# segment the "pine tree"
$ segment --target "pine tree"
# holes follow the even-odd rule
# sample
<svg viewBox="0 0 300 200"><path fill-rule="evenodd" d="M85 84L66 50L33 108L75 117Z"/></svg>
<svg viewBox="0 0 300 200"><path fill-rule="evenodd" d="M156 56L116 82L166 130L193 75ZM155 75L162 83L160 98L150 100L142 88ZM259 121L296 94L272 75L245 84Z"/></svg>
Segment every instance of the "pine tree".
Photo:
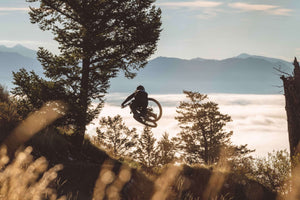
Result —
<svg viewBox="0 0 300 200"><path fill-rule="evenodd" d="M4 140L11 132L20 122L22 119L21 117L18 113L18 106L15 100L16 99L10 98L9 94L1 84L0 86L0 130L1 128L0 137L0 141L2 144Z"/></svg>
<svg viewBox="0 0 300 200"><path fill-rule="evenodd" d="M50 101L61 100L65 102L72 102L73 98L66 98L65 90L63 86L59 82L55 82L47 80L45 80L38 76L35 72L31 71L32 72L28 72L24 69L19 70L21 71L14 73L14 84L18 85L12 92L12 94L15 94L17 98L18 108L18 114L23 118L27 118L28 114L37 110ZM64 125L70 124L74 124L74 119L71 115L71 112L68 115L56 121L55 124ZM76 105L71 103L68 105ZM22 96L24 98L18 98ZM66 108L61 109L65 110Z"/></svg>
<svg viewBox="0 0 300 200"><path fill-rule="evenodd" d="M154 53L160 33L161 20L160 22L161 11L153 5L154 0L79 0L26 0L40 6L36 8L30 7L30 18L32 23L38 24L42 31L51 31L59 45L60 55L55 55L42 47L38 52L38 59L43 66L47 78L62 87L64 94L59 96L61 100L65 100L69 104L69 115L73 120L72 124L75 128L75 143L80 146L82 143L87 124L99 113L104 101L103 97L107 91L110 79L117 76L120 70L124 72L126 77L132 78L136 75L133 71L145 66L149 57ZM22 80L28 80L30 77L27 73L15 73L15 82L18 86L15 94L23 96L28 96L32 97L31 92L25 89ZM100 102L96 108L91 108L91 101L97 98ZM48 95L43 101L47 101L52 96Z"/></svg>
<svg viewBox="0 0 300 200"><path fill-rule="evenodd" d="M151 169L155 166L156 166L157 155L157 151L155 147L155 145L156 139L155 139L151 130L152 129L146 126L145 126L136 146L136 150L134 152L132 157L138 162L142 164L142 166L146 168L147 169Z"/></svg>
<svg viewBox="0 0 300 200"><path fill-rule="evenodd" d="M174 161L175 160L176 148L175 141L174 143L173 138L171 139L169 139L169 135L168 133L164 133L162 136L162 137L157 143L157 157L158 161L157 162L158 164L163 166L168 164Z"/></svg>
<svg viewBox="0 0 300 200"><path fill-rule="evenodd" d="M177 139L180 143L179 147L182 151L183 157L186 162L190 164L195 163L199 163L212 164L218 162L222 149L228 149L236 151L227 155L242 155L250 152L245 146L237 147L231 144L230 138L234 132L224 130L226 123L231 121L231 117L228 115L220 113L218 106L216 103L209 101L207 95L204 95L197 92L185 91L184 92L189 101L182 101L177 109L178 116L175 117L178 121L182 130L179 134Z"/></svg>
<svg viewBox="0 0 300 200"><path fill-rule="evenodd" d="M114 117L105 117L101 118L99 123L101 127L98 127L96 131L97 133L96 142L103 146L115 156L122 156L129 155L131 150L133 146L134 147L137 141L138 136L135 128L131 129L128 128L123 121L121 116L119 115L118 115Z"/></svg>

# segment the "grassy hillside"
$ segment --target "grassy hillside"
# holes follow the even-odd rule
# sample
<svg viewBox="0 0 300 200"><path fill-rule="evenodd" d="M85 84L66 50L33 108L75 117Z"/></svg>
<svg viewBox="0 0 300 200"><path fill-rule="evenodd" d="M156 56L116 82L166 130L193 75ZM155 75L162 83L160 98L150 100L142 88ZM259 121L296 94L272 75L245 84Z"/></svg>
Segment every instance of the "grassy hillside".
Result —
<svg viewBox="0 0 300 200"><path fill-rule="evenodd" d="M3 146L0 151L0 187L0 198L14 200L23 199L62 199L83 200L94 199L157 200L180 200L215 199L258 200L275 199L276 195L265 187L241 174L233 173L224 162L212 167L202 166L172 165L164 166L154 174L135 168L132 161L126 161L122 158L117 160L109 156L105 151L100 149L91 143L89 139L85 140L83 145L80 149L72 144L68 131L55 128L51 124L58 116L49 110L49 106L57 105L49 103L46 109L42 107L39 111L32 114L23 120L18 114L15 102L10 100L8 94L0 90L0 113L1 143L7 147L7 155Z"/></svg>
<svg viewBox="0 0 300 200"><path fill-rule="evenodd" d="M130 167L126 164L109 157L105 152L99 149L86 140L81 152L71 145L66 137L50 131L37 134L25 145L31 145L33 148L33 154L35 158L42 156L46 157L50 167L60 164L63 164L63 169L59 171L55 183L51 186L57 191L58 197L65 196L69 199L102 199L104 196L109 199L158 199L168 199L172 200L179 199L224 199L257 200L276 199L276 195L260 184L241 175L234 174L217 168L209 168L202 166L170 166L166 167L156 176L149 176L144 172Z"/></svg>
<svg viewBox="0 0 300 200"><path fill-rule="evenodd" d="M51 129L46 129L33 137L25 144L32 146L33 150L32 154L36 159L42 156L46 158L50 167L60 164L63 164L63 169L59 171L55 182L51 183L51 187L57 191L58 197L65 196L69 199L101 199L105 196L109 199L114 199L113 196L119 197L118 199L174 199L213 199L208 197L214 196L218 199L256 199L254 200L276 199L274 194L262 185L241 175L237 175L217 168L209 168L201 166L189 167L191 166L173 166L165 167L157 176L149 175L141 170L131 168L126 164L110 157L104 152L86 140L81 151L80 151L69 142L67 135L63 135Z"/></svg>

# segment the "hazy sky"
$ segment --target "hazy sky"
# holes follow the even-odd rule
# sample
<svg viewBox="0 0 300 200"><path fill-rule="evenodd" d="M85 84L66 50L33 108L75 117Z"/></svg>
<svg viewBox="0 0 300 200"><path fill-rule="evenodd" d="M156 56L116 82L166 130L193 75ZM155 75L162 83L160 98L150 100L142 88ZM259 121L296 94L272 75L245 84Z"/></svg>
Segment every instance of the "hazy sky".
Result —
<svg viewBox="0 0 300 200"><path fill-rule="evenodd" d="M163 29L157 51L153 57L160 56L164 56L184 58L193 58L197 57L222 59L235 56L241 53L246 53L286 59L290 62L294 56L300 56L300 41L299 37L300 29L300 0L208 0L204 1L182 0L157 0L156 3L162 10L162 15ZM0 37L0 44L12 46L18 43L35 49L39 46L43 46L53 51L56 49L56 43L52 40L53 36L48 32L43 32L39 30L37 25L30 24L29 17L27 13L28 4L23 0L0 0L0 22L1 26Z"/></svg>

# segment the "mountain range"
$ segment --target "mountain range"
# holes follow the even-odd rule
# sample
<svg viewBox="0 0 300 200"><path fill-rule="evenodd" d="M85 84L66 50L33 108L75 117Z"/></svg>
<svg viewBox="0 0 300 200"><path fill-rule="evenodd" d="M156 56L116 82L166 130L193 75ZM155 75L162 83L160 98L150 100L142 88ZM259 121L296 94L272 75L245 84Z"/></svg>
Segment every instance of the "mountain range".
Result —
<svg viewBox="0 0 300 200"><path fill-rule="evenodd" d="M25 57L34 58L35 60L36 56L37 58L36 51L25 47L19 44L17 45L16 45L12 47L7 47L4 45L0 45L0 52L15 53L17 53Z"/></svg>
<svg viewBox="0 0 300 200"><path fill-rule="evenodd" d="M33 70L40 74L42 74L42 67L36 58L36 51L27 48L20 45L16 45L16 46L10 48L3 45L0 45L0 78L1 82L0 83L9 89L13 87L12 80L13 80L13 76L12 72L17 72L20 68L24 68L30 71Z"/></svg>
<svg viewBox="0 0 300 200"><path fill-rule="evenodd" d="M112 80L111 92L125 92L141 84L145 86L145 88L149 88L149 92L156 93L182 93L183 90L188 90L197 91L201 93L227 93L250 94L281 94L283 90L282 86L281 75L278 70L291 74L293 67L291 63L280 59L244 54L239 55L239 56L222 60L217 60L197 58L189 60L176 58L160 57L150 60L146 67L139 71L135 79L131 80L126 79L121 76Z"/></svg>
<svg viewBox="0 0 300 200"><path fill-rule="evenodd" d="M275 69L291 74L293 68L292 63L279 59L247 54L243 53L235 57L221 60L207 59L200 58L186 59L163 57L158 57L149 61L145 68L141 69L137 72L137 76L133 79L124 78L122 72L118 77L111 80L111 86L108 92L122 92L129 93L135 89L137 85L144 85L146 89L149 93L158 93L162 94L173 93L182 93L183 90L188 90L197 91L201 93L217 93L262 94L278 94L282 93L282 82L280 79L280 73ZM1 84L5 85L9 89L13 87L12 80L12 71L17 71L21 68L35 71L41 75L43 69L37 60L35 51L19 45L10 48L0 45L0 72Z"/></svg>

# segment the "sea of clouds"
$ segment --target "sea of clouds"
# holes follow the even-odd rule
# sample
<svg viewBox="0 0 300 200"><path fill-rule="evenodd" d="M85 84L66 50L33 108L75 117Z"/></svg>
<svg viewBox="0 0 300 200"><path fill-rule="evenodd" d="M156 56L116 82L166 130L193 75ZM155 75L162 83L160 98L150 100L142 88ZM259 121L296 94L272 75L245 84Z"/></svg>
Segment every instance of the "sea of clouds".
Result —
<svg viewBox="0 0 300 200"><path fill-rule="evenodd" d="M208 94L209 100L215 102L219 105L219 109L222 114L229 114L233 121L227 124L226 129L234 131L231 139L232 143L239 145L244 144L248 144L249 149L256 149L254 156L266 156L268 152L275 150L289 149L287 126L287 120L285 108L285 102L284 95L262 95L240 94ZM184 94L172 94L160 95L150 95L148 96L158 100L161 104L163 108L163 113L162 117L158 122L158 128L151 129L158 140L164 132L168 132L171 137L176 135L180 130L178 123L174 118L176 115L176 107L179 106L180 101L185 101L187 100ZM106 96L106 102L99 116L99 117L121 115L127 126L131 128L135 127L139 131L143 130L143 125L133 119L129 107L122 109L120 106L128 94L120 93L114 93ZM91 135L95 135L99 120L95 119L88 127L88 133Z"/></svg>

